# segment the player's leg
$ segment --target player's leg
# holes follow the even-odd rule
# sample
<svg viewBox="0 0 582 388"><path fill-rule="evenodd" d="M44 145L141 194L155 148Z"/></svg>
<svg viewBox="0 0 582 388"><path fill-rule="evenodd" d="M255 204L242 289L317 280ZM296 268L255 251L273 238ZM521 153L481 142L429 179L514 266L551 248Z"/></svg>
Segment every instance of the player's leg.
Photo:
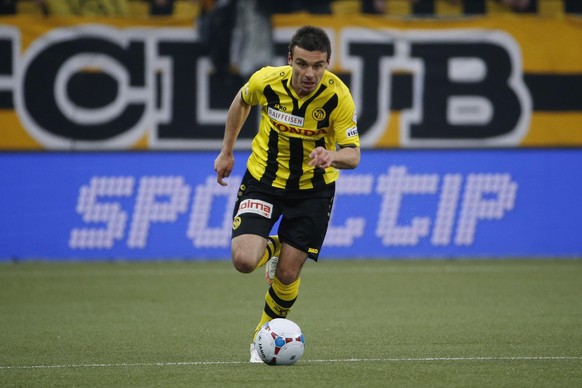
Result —
<svg viewBox="0 0 582 388"><path fill-rule="evenodd" d="M264 265L277 250L276 240L269 238L269 233L280 214L278 207L268 191L247 172L243 178L233 212L233 225L231 247L231 254L234 267L240 272L249 273L255 270L259 265Z"/></svg>
<svg viewBox="0 0 582 388"><path fill-rule="evenodd" d="M232 238L231 247L233 266L240 272L245 273L249 273L255 270L265 253L267 245L267 239L259 235L253 234L242 234Z"/></svg>
<svg viewBox="0 0 582 388"><path fill-rule="evenodd" d="M234 267L240 272L245 273L249 273L266 264L271 259L280 257L281 245L278 236L270 236L267 238L253 234L242 234L232 238L231 246L232 258ZM270 281L274 278L270 276ZM269 278L268 273L267 271L267 278Z"/></svg>
<svg viewBox="0 0 582 388"><path fill-rule="evenodd" d="M301 269L309 256L316 262L328 227L334 193L334 185L311 197L307 195L303 198L294 197L286 205L283 201L282 208L283 216L279 229L279 233L282 243L282 248L273 283L265 295L265 303L261 318L255 330L255 335L262 325L274 318L285 318L296 300L299 293Z"/></svg>
<svg viewBox="0 0 582 388"><path fill-rule="evenodd" d="M265 305L260 320L256 326L253 338L261 327L270 320L277 318L286 318L298 295L300 286L300 278L301 270L307 258L307 253L303 251L286 244L283 244L281 255L277 267L275 277L271 286L267 291L265 295Z"/></svg>

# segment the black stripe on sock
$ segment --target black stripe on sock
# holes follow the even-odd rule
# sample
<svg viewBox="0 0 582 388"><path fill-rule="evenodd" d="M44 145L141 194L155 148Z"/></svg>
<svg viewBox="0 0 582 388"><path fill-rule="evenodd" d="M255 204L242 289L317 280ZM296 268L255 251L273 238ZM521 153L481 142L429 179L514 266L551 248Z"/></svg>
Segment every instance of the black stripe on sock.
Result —
<svg viewBox="0 0 582 388"><path fill-rule="evenodd" d="M282 318L286 318L286 316L279 315L272 310L268 305L269 304L265 303L264 311L271 319Z"/></svg>
<svg viewBox="0 0 582 388"><path fill-rule="evenodd" d="M273 238L269 236L268 239L272 243L273 247L273 250L270 249L269 244L267 244L267 249L269 253L269 257L273 257L275 253L276 249L276 242Z"/></svg>
<svg viewBox="0 0 582 388"><path fill-rule="evenodd" d="M271 249L269 245L269 244L266 245L266 249L268 252L269 258L272 257L273 257L273 253L274 253Z"/></svg>
<svg viewBox="0 0 582 388"><path fill-rule="evenodd" d="M269 289L269 294L276 304L277 304L283 308L284 308L288 309L292 307L296 300L296 298L292 299L293 300L287 301L283 300L277 296L272 286Z"/></svg>

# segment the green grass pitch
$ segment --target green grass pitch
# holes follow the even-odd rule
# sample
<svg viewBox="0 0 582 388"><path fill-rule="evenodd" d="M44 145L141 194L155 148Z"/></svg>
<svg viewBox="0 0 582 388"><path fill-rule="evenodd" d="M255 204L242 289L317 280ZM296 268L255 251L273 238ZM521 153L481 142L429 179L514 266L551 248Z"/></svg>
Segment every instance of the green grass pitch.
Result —
<svg viewBox="0 0 582 388"><path fill-rule="evenodd" d="M304 356L295 366L279 367L247 363L250 337L262 309L266 288L261 270L249 275L238 274L228 262L70 263L25 263L0 265L0 387L82 387L87 386L150 387L268 387L578 387L582 386L582 260L497 260L414 261L324 260L318 263L308 262L304 268L301 293L289 317L301 326L307 342Z"/></svg>

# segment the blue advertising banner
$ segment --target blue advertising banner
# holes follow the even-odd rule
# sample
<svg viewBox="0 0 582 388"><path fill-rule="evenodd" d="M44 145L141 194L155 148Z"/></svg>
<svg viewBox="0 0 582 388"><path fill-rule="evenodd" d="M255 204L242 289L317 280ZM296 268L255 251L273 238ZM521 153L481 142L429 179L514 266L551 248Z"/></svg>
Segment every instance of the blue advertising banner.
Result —
<svg viewBox="0 0 582 388"><path fill-rule="evenodd" d="M382 258L577 257L582 256L581 207L582 183L578 178L582 169L582 150L564 149L503 150L413 150L363 151L361 165L355 171L343 171L337 186L337 194L330 225L321 258ZM214 152L89 152L82 153L0 153L0 261L21 260L161 260L165 259L228 260L233 205L248 153L236 153L237 164L226 188L217 184L213 168Z"/></svg>

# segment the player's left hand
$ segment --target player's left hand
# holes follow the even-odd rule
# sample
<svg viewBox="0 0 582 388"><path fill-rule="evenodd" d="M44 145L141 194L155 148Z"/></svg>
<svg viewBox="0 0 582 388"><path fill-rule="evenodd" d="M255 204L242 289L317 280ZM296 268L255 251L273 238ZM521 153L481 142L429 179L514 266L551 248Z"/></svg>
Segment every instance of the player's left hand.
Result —
<svg viewBox="0 0 582 388"><path fill-rule="evenodd" d="M310 166L325 169L331 166L334 159L333 152L331 152L322 147L318 147L313 150L309 156L312 160L309 163Z"/></svg>

